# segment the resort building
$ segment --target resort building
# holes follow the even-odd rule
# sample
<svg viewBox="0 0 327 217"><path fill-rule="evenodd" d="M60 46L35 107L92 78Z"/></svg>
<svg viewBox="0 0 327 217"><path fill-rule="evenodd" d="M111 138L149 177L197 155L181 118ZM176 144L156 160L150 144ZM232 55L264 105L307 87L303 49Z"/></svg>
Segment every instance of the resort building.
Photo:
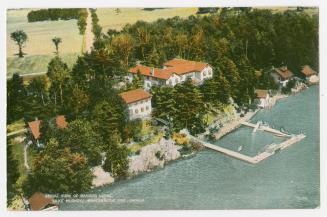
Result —
<svg viewBox="0 0 327 217"><path fill-rule="evenodd" d="M293 75L293 73L285 66L278 68L273 68L271 74L274 79L276 83L278 83L282 85L282 87L285 87L289 80L292 79Z"/></svg>
<svg viewBox="0 0 327 217"><path fill-rule="evenodd" d="M29 125L28 132L30 133L32 142L38 146L36 147L41 147L44 145L40 143L41 134L40 130L42 121L36 118L34 121L30 122L28 122L28 127ZM56 127L59 129L63 129L67 127L68 125L68 123L66 121L65 116L61 115L60 115L55 118Z"/></svg>
<svg viewBox="0 0 327 217"><path fill-rule="evenodd" d="M310 84L314 84L319 83L319 80L318 73L312 69L309 65L305 65L303 66L301 71L306 78L307 82Z"/></svg>
<svg viewBox="0 0 327 217"><path fill-rule="evenodd" d="M258 105L259 108L267 108L265 107L269 106L269 101L270 97L268 91L269 90L265 90L257 89L255 90L256 98L259 100Z"/></svg>
<svg viewBox="0 0 327 217"><path fill-rule="evenodd" d="M205 79L212 78L213 72L212 67L207 63L191 61L182 59L173 59L163 64L163 68L156 68L147 66L139 65L129 69L128 81L129 79L130 83L136 75L144 77L144 88L149 89L155 85L161 85L176 86L174 85L184 82L188 78L192 79L193 83L197 85L202 84Z"/></svg>
<svg viewBox="0 0 327 217"><path fill-rule="evenodd" d="M127 105L128 107L130 117L131 121L133 119L139 118L143 119L149 117L150 117L152 109L151 102L152 95L142 89L136 89L134 90L133 90L121 93L120 95Z"/></svg>

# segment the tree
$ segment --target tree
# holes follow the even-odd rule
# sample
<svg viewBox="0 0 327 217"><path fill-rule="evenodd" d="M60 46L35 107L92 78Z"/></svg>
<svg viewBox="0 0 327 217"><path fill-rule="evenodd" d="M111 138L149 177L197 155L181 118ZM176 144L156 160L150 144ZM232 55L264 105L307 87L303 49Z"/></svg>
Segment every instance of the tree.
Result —
<svg viewBox="0 0 327 217"><path fill-rule="evenodd" d="M123 177L127 175L128 165L129 161L128 160L128 151L126 147L124 146L115 145L111 144L106 154L106 159L103 168L105 171L110 172L113 177Z"/></svg>
<svg viewBox="0 0 327 217"><path fill-rule="evenodd" d="M23 83L23 79L19 74L15 73L12 78L7 81L7 122L10 123L23 117L24 112L25 108L25 97L27 96L26 89Z"/></svg>
<svg viewBox="0 0 327 217"><path fill-rule="evenodd" d="M60 57L57 56L52 59L48 65L48 68L47 75L50 79L51 85L54 91L55 105L57 105L57 92L59 92L61 105L63 105L63 87L65 83L69 78L70 77L69 70L67 64L62 61Z"/></svg>
<svg viewBox="0 0 327 217"><path fill-rule="evenodd" d="M205 113L203 98L201 93L198 88L193 85L191 79L187 79L184 83L176 85L176 95L173 97L176 103L175 108L176 113L173 121L176 128L178 130L185 128L189 130L191 133L195 134L200 133L203 129L203 117Z"/></svg>
<svg viewBox="0 0 327 217"><path fill-rule="evenodd" d="M88 93L81 88L77 85L75 85L71 93L71 95L69 99L68 98L69 104L69 110L73 111L73 112L76 116L80 115L81 112L87 109L88 106L90 101Z"/></svg>
<svg viewBox="0 0 327 217"><path fill-rule="evenodd" d="M142 120L140 119L136 119L134 120L128 121L124 130L124 136L123 140L128 140L128 143L130 139L132 139L137 142L140 141L142 129Z"/></svg>
<svg viewBox="0 0 327 217"><path fill-rule="evenodd" d="M31 171L23 185L23 191L27 197L37 191L45 193L61 194L62 193L76 194L84 192L91 188L93 176L87 163L87 159L82 155L78 153L72 153L70 149L68 148L61 149L57 140L51 139L46 145L44 150L37 155L34 160Z"/></svg>
<svg viewBox="0 0 327 217"><path fill-rule="evenodd" d="M97 103L93 110L92 115L94 122L95 120L95 125L96 129L100 134L106 143L111 142L114 135L118 136L119 141L122 137L126 123L127 123L128 117L127 108L125 104L119 96L112 96L110 99L108 96L108 100L100 101L102 102Z"/></svg>
<svg viewBox="0 0 327 217"><path fill-rule="evenodd" d="M7 204L8 206L11 204L12 200L16 193L16 191L15 184L19 177L18 161L14 158L14 156L12 148L13 148L11 144L10 145L7 138Z"/></svg>
<svg viewBox="0 0 327 217"><path fill-rule="evenodd" d="M122 65L124 69L127 69L129 66L129 60L134 48L134 41L132 37L128 34L121 34L113 38L112 43L112 45L114 52L122 61L121 65Z"/></svg>
<svg viewBox="0 0 327 217"><path fill-rule="evenodd" d="M15 41L19 48L19 51L17 55L21 58L25 57L24 56L24 54L22 50L23 47L28 38L26 33L22 30L16 30L16 31L11 33L11 35L10 35L12 40Z"/></svg>
<svg viewBox="0 0 327 217"><path fill-rule="evenodd" d="M95 166L101 164L101 156L100 154L103 150L102 139L98 133L94 130L90 122L82 119L77 119L71 122L70 122L67 128L64 132L64 136L63 136L61 144L65 147L69 148L73 153L78 153L83 155L86 157L88 165Z"/></svg>
<svg viewBox="0 0 327 217"><path fill-rule="evenodd" d="M56 53L58 56L59 50L58 52L59 46L59 44L62 43L62 39L59 37L54 37L52 40L53 44L54 43L56 50L55 54Z"/></svg>

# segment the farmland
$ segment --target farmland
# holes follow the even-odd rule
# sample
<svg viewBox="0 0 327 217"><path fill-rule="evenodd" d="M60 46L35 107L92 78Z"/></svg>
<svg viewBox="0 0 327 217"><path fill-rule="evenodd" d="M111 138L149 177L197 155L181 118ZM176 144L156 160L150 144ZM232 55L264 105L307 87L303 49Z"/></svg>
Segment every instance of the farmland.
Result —
<svg viewBox="0 0 327 217"><path fill-rule="evenodd" d="M134 24L136 21L141 20L145 21L150 22L154 21L160 18L165 19L177 16L183 17L187 17L197 12L197 8L172 8L158 9L150 11L139 8L124 8L120 9L120 13L116 13L115 8L97 8L97 14L99 19L99 23L105 33L109 28L112 29L119 30L123 28L127 24Z"/></svg>

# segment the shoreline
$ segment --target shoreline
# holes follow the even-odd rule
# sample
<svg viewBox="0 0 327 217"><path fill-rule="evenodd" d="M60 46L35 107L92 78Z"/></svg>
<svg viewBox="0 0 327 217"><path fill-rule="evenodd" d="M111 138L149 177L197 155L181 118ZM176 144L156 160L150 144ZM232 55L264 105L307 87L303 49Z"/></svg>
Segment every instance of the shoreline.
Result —
<svg viewBox="0 0 327 217"><path fill-rule="evenodd" d="M160 169L164 168L167 165L176 161L181 160L188 159L193 157L201 150L195 151L193 150L191 153L184 155L181 154L178 158L171 160L166 160L160 165L155 166L146 170L147 171L140 172L136 174L130 174L124 179L117 179L117 181L115 181L111 176L111 182L108 182L102 185L94 186L93 185L92 189L96 189L104 187L115 184L123 180L128 180L136 178L139 176L143 176L147 173ZM251 120L260 110L264 110L259 108L255 110L247 112L243 117L238 116L236 119L231 120L224 124L224 126L220 128L219 132L214 133L215 140L218 140L237 129L243 125L240 123L245 122ZM278 94L272 97L268 107L264 109L269 110L274 106L276 105L277 101L287 98L295 94L301 93L303 91L299 91L299 92L288 95L282 94ZM204 135L205 134L201 134L196 137L203 137Z"/></svg>

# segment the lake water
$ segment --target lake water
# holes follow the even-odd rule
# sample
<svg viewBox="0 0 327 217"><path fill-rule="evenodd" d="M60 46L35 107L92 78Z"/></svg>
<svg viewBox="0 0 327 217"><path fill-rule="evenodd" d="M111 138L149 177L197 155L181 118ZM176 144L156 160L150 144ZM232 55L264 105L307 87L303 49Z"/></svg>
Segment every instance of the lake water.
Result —
<svg viewBox="0 0 327 217"><path fill-rule="evenodd" d="M314 208L320 205L319 196L319 86L313 86L301 93L279 101L271 110L259 112L251 121L255 123L261 119L277 129L283 128L288 132L296 134L302 132L308 137L260 163L256 165L251 165L210 150L204 150L198 153L194 157L173 162L163 168L137 177L131 180L122 181L109 186L92 190L89 194L96 194L107 197L108 201L96 202L89 201L85 198L80 201L60 204L60 210L122 210L199 209L232 209L297 208ZM253 156L266 145L281 140L269 134L260 132L252 134L252 129L242 127L218 141L219 145L236 150L239 145L243 145L243 153Z"/></svg>

